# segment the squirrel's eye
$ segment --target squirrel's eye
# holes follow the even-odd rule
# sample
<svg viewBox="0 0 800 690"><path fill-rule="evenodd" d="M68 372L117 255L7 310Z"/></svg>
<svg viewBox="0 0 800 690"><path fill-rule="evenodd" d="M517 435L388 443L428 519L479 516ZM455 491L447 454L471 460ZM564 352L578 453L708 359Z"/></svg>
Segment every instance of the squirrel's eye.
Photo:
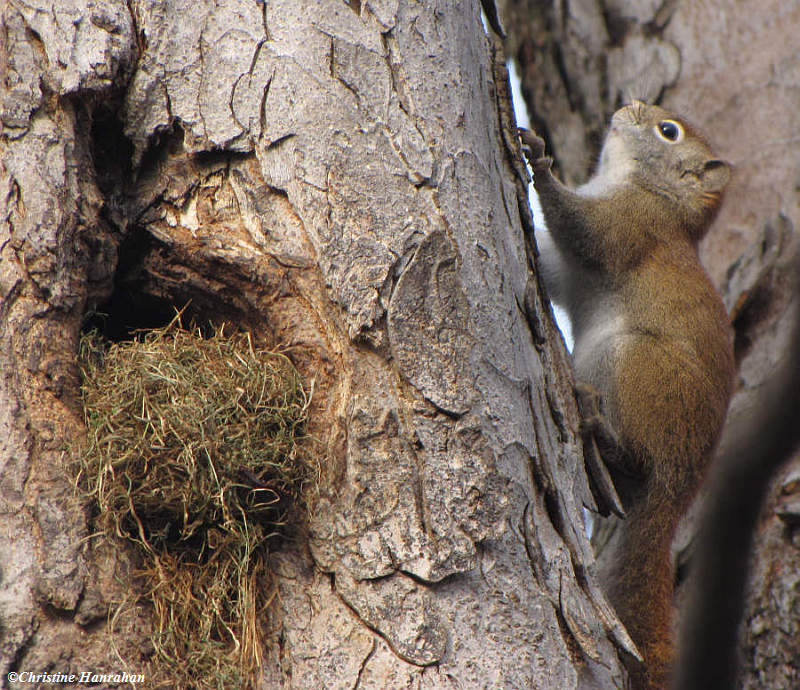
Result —
<svg viewBox="0 0 800 690"><path fill-rule="evenodd" d="M672 120L663 120L655 128L658 135L663 139L669 142L674 143L678 142L683 137L683 128L679 123Z"/></svg>

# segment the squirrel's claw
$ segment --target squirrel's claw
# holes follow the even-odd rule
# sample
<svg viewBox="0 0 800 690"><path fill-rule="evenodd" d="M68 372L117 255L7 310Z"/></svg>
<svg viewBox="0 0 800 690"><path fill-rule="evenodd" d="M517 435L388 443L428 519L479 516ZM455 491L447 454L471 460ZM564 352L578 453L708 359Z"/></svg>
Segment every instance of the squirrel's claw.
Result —
<svg viewBox="0 0 800 690"><path fill-rule="evenodd" d="M524 128L519 128L517 130L522 142L522 150L529 164L534 170L548 170L552 167L553 159L545 155L545 144L544 140L532 131Z"/></svg>
<svg viewBox="0 0 800 690"><path fill-rule="evenodd" d="M609 470L609 464L619 464L619 457L623 452L618 438L603 412L599 394L593 386L583 382L577 382L575 386L576 398L581 416L581 434L584 444L584 456L590 488L599 513L604 516L612 514L624 519L625 511Z"/></svg>

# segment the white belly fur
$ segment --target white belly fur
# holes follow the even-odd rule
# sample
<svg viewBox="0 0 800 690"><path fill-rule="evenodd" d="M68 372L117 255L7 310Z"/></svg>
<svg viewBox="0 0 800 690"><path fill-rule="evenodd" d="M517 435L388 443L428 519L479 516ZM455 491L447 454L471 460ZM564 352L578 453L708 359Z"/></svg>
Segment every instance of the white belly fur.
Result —
<svg viewBox="0 0 800 690"><path fill-rule="evenodd" d="M576 375L578 379L592 384L602 392L609 390L611 383L610 378L615 363L620 356L625 337L626 327L624 315L609 305L610 300L604 300L605 303L588 305L586 311L573 321L573 331L575 335L575 345L573 351L573 361Z"/></svg>

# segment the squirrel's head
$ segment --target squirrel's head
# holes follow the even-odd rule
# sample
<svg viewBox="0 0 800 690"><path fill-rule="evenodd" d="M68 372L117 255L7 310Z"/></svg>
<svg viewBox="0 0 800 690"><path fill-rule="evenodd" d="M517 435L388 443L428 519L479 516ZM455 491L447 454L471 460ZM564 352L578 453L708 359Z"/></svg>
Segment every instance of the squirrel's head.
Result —
<svg viewBox="0 0 800 690"><path fill-rule="evenodd" d="M621 170L629 181L674 203L677 212L683 215L688 229L698 239L704 234L721 201L722 193L730 178L730 166L715 156L705 139L683 119L658 106L635 101L613 114L610 128L604 144L597 175L609 174L618 178Z"/></svg>

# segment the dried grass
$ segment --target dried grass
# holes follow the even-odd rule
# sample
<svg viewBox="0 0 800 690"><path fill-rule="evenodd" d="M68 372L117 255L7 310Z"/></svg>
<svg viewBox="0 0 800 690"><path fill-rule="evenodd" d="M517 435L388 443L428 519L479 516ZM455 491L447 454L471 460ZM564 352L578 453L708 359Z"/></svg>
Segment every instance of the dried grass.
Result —
<svg viewBox="0 0 800 690"><path fill-rule="evenodd" d="M254 348L249 335L220 333L204 340L198 332L183 331L177 319L166 328L142 333L137 340L109 345L95 333L84 336L81 345L82 393L88 432L86 446L72 453L77 486L94 502L96 526L107 534L135 542L144 560L143 583L155 615L153 680L160 678L165 686L204 688L251 686L262 655L258 620L274 596L267 563L268 548L284 533L291 508L301 502L306 486L315 484L319 472L302 445L308 400L296 371L286 356Z"/></svg>

